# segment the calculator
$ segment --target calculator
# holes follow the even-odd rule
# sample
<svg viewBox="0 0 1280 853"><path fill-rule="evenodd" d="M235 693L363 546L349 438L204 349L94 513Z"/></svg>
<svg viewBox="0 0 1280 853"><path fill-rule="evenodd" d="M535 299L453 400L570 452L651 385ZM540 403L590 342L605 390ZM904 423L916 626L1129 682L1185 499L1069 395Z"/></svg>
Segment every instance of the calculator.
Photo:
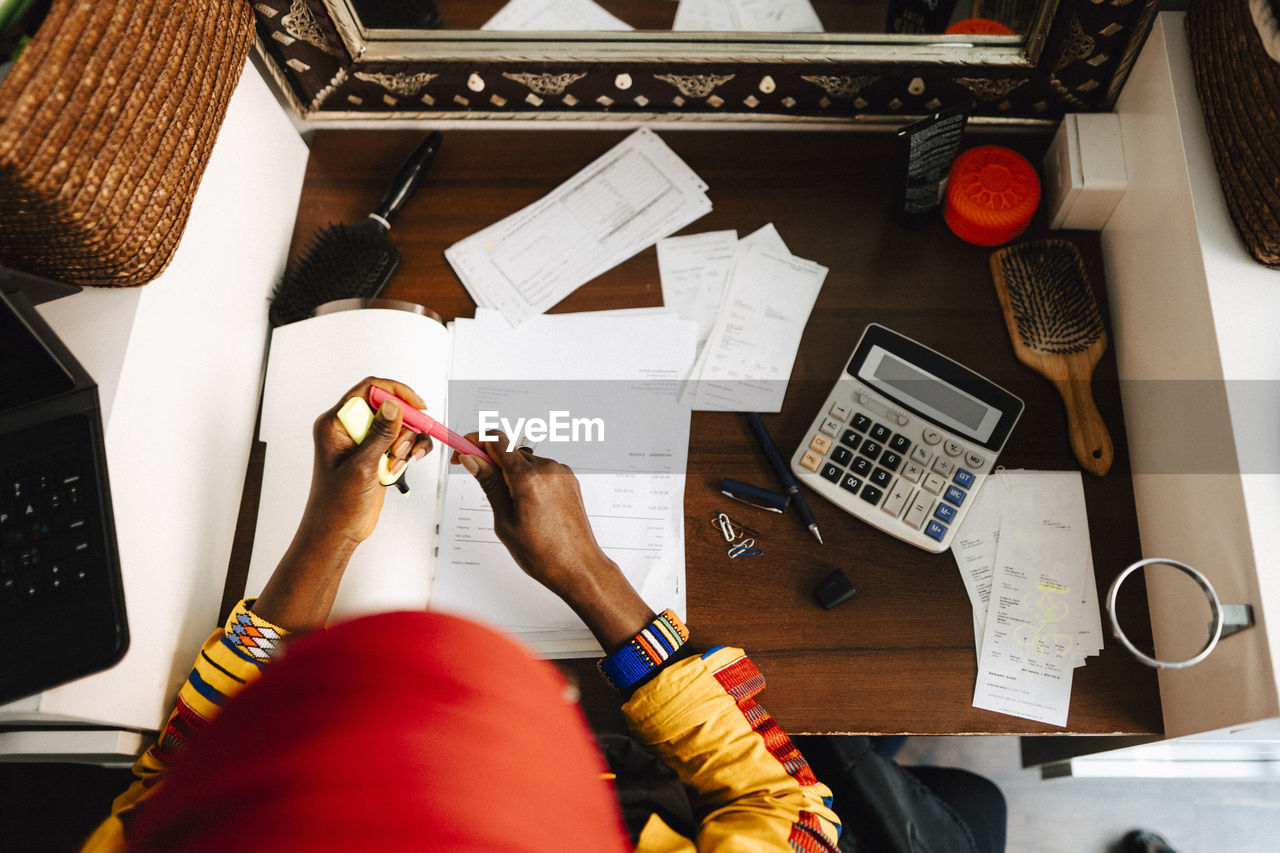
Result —
<svg viewBox="0 0 1280 853"><path fill-rule="evenodd" d="M844 510L887 533L932 553L947 550L978 490L987 477L1024 407L1021 400L996 384L934 350L876 323L866 327L845 369L832 388L789 464L797 479Z"/></svg>

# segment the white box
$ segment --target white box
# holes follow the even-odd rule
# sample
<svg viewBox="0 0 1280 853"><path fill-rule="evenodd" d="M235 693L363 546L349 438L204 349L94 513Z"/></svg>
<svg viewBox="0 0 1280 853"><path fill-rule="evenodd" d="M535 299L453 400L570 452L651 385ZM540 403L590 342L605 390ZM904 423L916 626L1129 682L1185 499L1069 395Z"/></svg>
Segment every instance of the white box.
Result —
<svg viewBox="0 0 1280 853"><path fill-rule="evenodd" d="M1126 189L1126 173L1119 117L1113 113L1069 114L1064 117L1044 159L1045 193L1050 227L1056 229L1100 230L1108 220Z"/></svg>

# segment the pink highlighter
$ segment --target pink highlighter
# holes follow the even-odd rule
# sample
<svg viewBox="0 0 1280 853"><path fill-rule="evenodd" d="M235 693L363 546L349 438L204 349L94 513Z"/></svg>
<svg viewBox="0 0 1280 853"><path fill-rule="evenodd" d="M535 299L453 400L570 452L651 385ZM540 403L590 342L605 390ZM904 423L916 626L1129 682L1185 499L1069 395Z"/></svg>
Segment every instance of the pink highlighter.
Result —
<svg viewBox="0 0 1280 853"><path fill-rule="evenodd" d="M480 447L414 407L400 398L377 386L370 386L369 399L372 406L376 411L386 399L395 400L401 407L404 426L417 432L426 434L442 442L461 453L478 456L492 463L492 461Z"/></svg>

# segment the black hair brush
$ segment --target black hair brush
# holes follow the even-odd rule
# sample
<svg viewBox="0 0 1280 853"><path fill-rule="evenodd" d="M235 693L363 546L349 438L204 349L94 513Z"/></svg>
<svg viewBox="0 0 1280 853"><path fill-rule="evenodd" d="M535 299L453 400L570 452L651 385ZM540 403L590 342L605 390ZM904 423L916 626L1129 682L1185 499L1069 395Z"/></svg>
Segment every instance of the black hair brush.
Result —
<svg viewBox="0 0 1280 853"><path fill-rule="evenodd" d="M377 208L359 225L330 224L313 235L306 249L296 262L288 267L280 284L273 293L269 310L269 321L273 328L310 317L317 306L337 299L374 297L382 290L399 265L400 255L387 238L391 218L409 199L428 169L441 143L442 133L433 130L404 163Z"/></svg>
<svg viewBox="0 0 1280 853"><path fill-rule="evenodd" d="M1066 240L1035 240L996 251L990 258L992 276L1016 356L1025 364L1040 372L1056 386L1066 406L1070 443L1077 460L1087 471L1100 476L1105 475L1113 462L1113 443L1091 395L1092 373L1107 345L1107 333L1078 249Z"/></svg>

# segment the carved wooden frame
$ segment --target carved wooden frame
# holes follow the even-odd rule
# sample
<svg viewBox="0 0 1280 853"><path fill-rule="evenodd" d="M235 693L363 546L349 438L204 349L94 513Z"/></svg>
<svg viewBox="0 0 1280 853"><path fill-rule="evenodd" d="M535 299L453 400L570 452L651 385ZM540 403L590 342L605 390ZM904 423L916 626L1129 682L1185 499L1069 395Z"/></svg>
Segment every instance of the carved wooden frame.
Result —
<svg viewBox="0 0 1280 853"><path fill-rule="evenodd" d="M698 43L698 58L690 58L686 34L647 33L638 39L533 34L517 42L487 34L428 31L411 34L363 29L345 0L255 0L259 52L299 117L307 119L399 118L650 119L757 121L893 121L895 116L924 114L950 103L972 98L978 120L1019 122L1056 119L1065 113L1104 110L1111 108L1153 21L1157 0L1050 0L1032 24L1025 42L1010 36L926 37L905 46L888 37L808 36L740 36Z"/></svg>

